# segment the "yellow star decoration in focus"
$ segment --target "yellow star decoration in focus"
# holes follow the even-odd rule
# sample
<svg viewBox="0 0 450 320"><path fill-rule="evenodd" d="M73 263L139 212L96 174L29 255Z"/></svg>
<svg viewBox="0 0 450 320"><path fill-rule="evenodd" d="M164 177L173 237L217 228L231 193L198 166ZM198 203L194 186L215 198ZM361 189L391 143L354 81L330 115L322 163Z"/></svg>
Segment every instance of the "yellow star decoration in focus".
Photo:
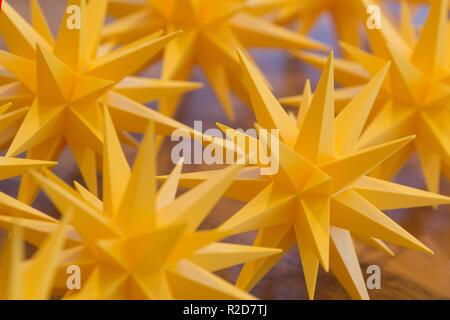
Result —
<svg viewBox="0 0 450 320"><path fill-rule="evenodd" d="M148 35L159 30L170 32L182 29L183 33L173 41L165 48L162 58L162 79L175 79L184 80L189 77L194 66L198 65L202 70L230 120L235 117L230 92L236 93L244 101L248 100L243 84L236 75L239 71L239 62L235 54L236 49L240 49L249 56L246 48L253 47L263 48L308 49L325 50L326 46L276 25L248 12L249 4L242 0L140 0L131 2L127 0L111 0L109 4L109 11L120 18L105 27L103 34L105 40L119 41L127 43L139 37ZM173 116L179 99L164 99L159 109L162 113Z"/></svg>
<svg viewBox="0 0 450 320"><path fill-rule="evenodd" d="M280 143L279 154L275 154L280 166L278 173L272 176L261 176L258 167L248 167L235 179L226 196L247 202L243 208L222 225L221 229L238 233L259 230L254 245L279 248L286 252L297 243L309 295L313 299L319 264L327 271L332 271L351 297L357 299L368 299L369 297L353 244L353 237L388 253L393 254L382 240L405 247L431 253L429 249L381 211L386 210L445 204L450 204L450 198L370 177L367 174L413 140L413 136L391 141L364 149L356 149L357 143L389 67L388 63L359 92L335 119L334 104L333 55L329 57L313 98L308 82L306 86L302 106L297 119L293 119L281 106L252 65L241 55L245 76L259 128L280 130ZM252 289L282 256L278 255L245 264L236 285L247 290ZM216 174L223 174L219 171L184 174L180 181L181 186L191 187ZM244 133L235 131L233 136L243 138ZM244 136L248 140L256 139L249 136Z"/></svg>
<svg viewBox="0 0 450 320"><path fill-rule="evenodd" d="M79 265L84 278L81 290L68 292L64 298L74 299L252 299L252 296L213 274L212 272L253 260L280 253L280 249L270 249L217 242L229 234L216 229L199 231L199 226L229 186L241 167L231 166L221 174L176 198L176 194L182 163L176 166L167 182L156 192L155 165L155 148L153 122L149 127L144 137L132 170L128 166L109 113L105 110L105 148L104 153L103 202L77 183L75 191L49 171L43 174L36 171L31 174L37 180L44 191L63 215L70 214L69 219L81 238L81 243L63 250L59 258L59 268L64 271L67 265ZM26 221L20 221L24 228L29 227Z"/></svg>
<svg viewBox="0 0 450 320"><path fill-rule="evenodd" d="M113 115L120 120L120 133L123 141L131 140L126 131L142 133L149 119L157 122L159 132L169 134L173 129L185 127L179 123L139 104L174 95L178 95L196 88L199 84L135 77L130 76L139 70L171 40L178 34L174 33L161 37L153 35L116 49L112 47L99 47L101 29L106 15L107 0L88 1L80 0L69 1L69 4L79 5L81 10L81 29L70 30L66 25L69 13L65 14L56 40L54 40L38 2L33 0L31 4L33 26L29 25L8 3L4 3L0 17L0 30L10 52L0 51L0 63L9 73L10 77L5 76L0 87L0 99L14 103L14 107L9 107L10 113L0 116L0 129L3 129L2 120L8 116L12 120L23 120L10 123L9 129L0 131L0 141L5 143L12 139L7 155L12 157L27 151L27 157L34 159L57 160L68 143L85 181L92 192L97 193L97 158L101 156L103 143L102 106L107 105ZM31 202L35 195L36 189L28 178L24 177L19 195L20 200ZM1 107L0 113L5 112L6 107ZM32 105L28 108L24 107L28 104Z"/></svg>
<svg viewBox="0 0 450 320"><path fill-rule="evenodd" d="M433 0L428 17L419 37L416 36L408 4L402 2L401 26L398 30L387 18L383 16L383 29L368 31L368 35L371 53L344 43L340 44L350 60L339 59L336 63L336 80L347 87L341 90L341 99L345 101L356 93L360 85L372 77L390 59L393 65L387 78L370 121L359 142L359 147L371 146L407 135L413 134L418 135L414 142L374 171L374 176L386 179L392 178L405 164L412 154L418 153L422 170L428 189L434 192L439 192L441 172L450 178L450 118L450 23L447 19L447 0ZM325 65L326 57L302 53L299 57L313 64L320 66ZM281 101L291 105L298 105L301 97L292 97Z"/></svg>

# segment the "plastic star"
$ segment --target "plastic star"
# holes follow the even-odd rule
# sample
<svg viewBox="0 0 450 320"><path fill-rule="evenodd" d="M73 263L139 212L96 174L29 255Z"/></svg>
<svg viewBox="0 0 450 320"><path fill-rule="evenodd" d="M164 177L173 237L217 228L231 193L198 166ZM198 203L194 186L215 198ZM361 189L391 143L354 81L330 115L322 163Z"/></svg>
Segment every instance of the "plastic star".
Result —
<svg viewBox="0 0 450 320"><path fill-rule="evenodd" d="M187 80L195 64L199 66L203 71L220 102L223 106L229 118L233 118L234 114L230 92L236 93L247 102L245 87L236 75L239 71L239 63L234 52L239 48L248 55L246 48L251 47L298 49L302 48L324 50L325 46L315 41L289 31L259 17L244 11L250 7L245 1L239 0L141 0L131 2L127 0L111 0L110 5L111 13L122 17L105 27L103 35L108 40L128 42L139 37L161 30L172 32L180 29L184 32L167 46L163 55L162 78ZM175 98L164 101L160 106L160 111L171 116L174 115L177 102Z"/></svg>
<svg viewBox="0 0 450 320"><path fill-rule="evenodd" d="M421 32L420 37L416 37L409 12L409 7L405 1L402 6L401 30L397 29L383 16L383 29L369 31L368 35L372 54L343 43L342 46L350 60L341 60L337 62L337 80L344 85L358 85L373 76L386 61L391 60L393 64L389 75L383 87L382 93L372 119L359 142L359 147L365 147L411 134L417 135L415 143L410 145L374 172L375 176L387 179L392 177L401 169L413 153L418 153L424 177L429 191L439 192L440 177L443 172L450 180L450 108L450 30L447 15L447 1L437 0L432 4L429 16ZM301 54L302 58L317 65L323 65L326 59L317 55ZM354 95L355 87L346 89L347 98ZM297 99L290 99L291 103Z"/></svg>
<svg viewBox="0 0 450 320"><path fill-rule="evenodd" d="M157 193L155 174L155 151L153 124L149 126L138 153L133 169L130 171L108 112L105 111L105 148L104 152L103 203L87 190L76 183L77 192L49 172L45 175L36 172L31 175L39 181L42 188L63 215L71 213L73 225L82 238L82 245L67 250L62 254L61 265L80 265L84 273L91 270L80 292L71 292L65 297L75 299L246 299L253 297L216 276L211 272L281 252L277 249L268 249L216 242L229 234L215 230L197 231L198 227L229 186L241 167L233 166L214 178L176 198L177 185L182 166L178 164L167 181Z"/></svg>
<svg viewBox="0 0 450 320"><path fill-rule="evenodd" d="M0 252L0 300L43 300L50 299L57 271L59 257L65 241L65 237L68 227L64 224L60 224L46 240L32 258L24 261L24 245L22 241L22 231L20 227L15 226L10 234L9 240Z"/></svg>
<svg viewBox="0 0 450 320"><path fill-rule="evenodd" d="M223 225L222 229L240 233L259 229L254 245L281 248L285 253L296 243L299 249L302 264L310 299L314 294L319 262L326 271L331 270L352 298L365 299L369 298L352 240L352 236L391 254L393 253L380 239L399 245L428 253L432 252L380 210L387 210L450 203L450 198L369 177L368 173L410 142L414 137L403 138L365 149L356 149L357 142L389 67L385 65L335 119L333 93L333 58L331 54L313 98L308 84L306 87L303 104L297 119L293 120L277 101L252 65L241 55L253 108L259 125L267 129L280 129L280 151L276 156L280 166L278 173L272 176L259 176L259 169L249 168L234 181L227 195L248 202L243 208ZM275 256L248 263L244 266L237 283L240 288L252 289L281 257ZM185 174L181 180L183 186L192 186L217 172ZM245 134L234 131L237 136Z"/></svg>
<svg viewBox="0 0 450 320"><path fill-rule="evenodd" d="M176 32L162 37L151 36L117 49L99 48L99 37L106 11L106 0L90 1L68 1L81 7L81 29L70 30L66 24L69 13L64 16L57 40L53 39L41 10L37 1L31 1L33 26L29 25L8 3L4 3L0 17L0 27L4 40L11 52L0 51L0 63L15 77L15 81L0 86L0 97L15 102L23 97L22 102L32 103L30 109L11 109L25 116L23 122L16 123L16 132L7 154L14 156L26 151L29 158L48 160L57 160L65 146L69 145L85 181L92 192L97 193L96 157L101 154L103 142L102 113L102 106L107 104L114 116L120 118L120 132L127 131L143 132L148 119L156 121L161 132L166 133L182 125L139 104L157 99L180 94L198 87L197 84L151 79L129 76L138 71L172 39L176 36ZM19 196L23 201L30 202L35 194L35 189L29 179L24 179ZM122 135L123 140L127 140L127 135ZM9 133L0 132L0 136Z"/></svg>

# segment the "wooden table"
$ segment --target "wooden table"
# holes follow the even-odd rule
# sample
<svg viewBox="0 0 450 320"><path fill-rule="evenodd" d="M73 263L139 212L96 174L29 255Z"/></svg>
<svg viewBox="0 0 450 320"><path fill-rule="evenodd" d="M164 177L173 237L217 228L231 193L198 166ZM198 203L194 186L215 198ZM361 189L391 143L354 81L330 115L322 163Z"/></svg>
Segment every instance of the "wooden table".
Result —
<svg viewBox="0 0 450 320"><path fill-rule="evenodd" d="M432 256L410 250L392 247L397 255L393 258L358 243L357 250L364 275L368 266L373 264L381 266L382 276L382 290L373 290L369 292L373 299L450 299L450 208L446 207L436 210L425 208L393 212L389 214L407 230L436 252ZM300 93L307 74L315 84L318 78L318 72L286 54L275 51L253 51L257 61L269 79L275 85L275 94L279 97ZM185 96L176 119L192 127L194 120L203 120L204 126L213 127L215 122L221 122L236 128L250 128L255 121L249 108L236 101L237 122L228 122L209 88L205 87L201 90ZM256 296L263 299L307 299L307 294L296 249L285 255L281 261L253 291ZM333 276L320 271L316 293L316 299L348 299L348 296ZM216 226L241 207L241 203L229 200L222 200L205 223L204 227ZM41 0L44 11L50 22L52 30L57 30L64 8L65 0ZM400 174L397 181L410 186L424 187L420 174L417 159L412 159ZM69 182L80 179L69 152L65 152L56 172ZM169 172L173 165L170 160L170 148L166 144L158 158L159 173L164 174ZM314 33L317 39L334 43L326 17ZM22 14L29 19L28 0L8 0ZM0 190L13 194L17 191L18 179L1 182ZM50 203L41 194L36 206L48 213L56 212ZM235 268L220 273L230 280L234 280L239 269ZM450 195L450 185L447 180L442 186L442 194ZM252 233L236 238L251 244ZM152 68L143 74L157 76L158 68ZM195 80L205 82L197 70L194 75ZM128 155L133 158L134 150L127 150ZM187 168L189 171L208 168Z"/></svg>

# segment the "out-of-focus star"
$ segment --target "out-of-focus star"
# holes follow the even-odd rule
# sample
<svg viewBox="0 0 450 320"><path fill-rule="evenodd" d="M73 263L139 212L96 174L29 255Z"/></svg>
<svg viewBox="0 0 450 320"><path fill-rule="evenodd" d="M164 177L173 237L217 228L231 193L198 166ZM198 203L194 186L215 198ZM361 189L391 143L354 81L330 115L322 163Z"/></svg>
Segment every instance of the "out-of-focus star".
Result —
<svg viewBox="0 0 450 320"><path fill-rule="evenodd" d="M300 1L294 0L252 0L252 6L253 10L259 13L272 13L274 22L285 25L295 22L298 24L298 29L301 34L308 34L316 25L319 20L325 15L329 15L336 31L336 35L337 39L350 43L356 46L362 45L361 27L365 22L362 18L366 13L365 8L361 6L361 0L304 0ZM374 3L380 4L377 0Z"/></svg>
<svg viewBox="0 0 450 320"><path fill-rule="evenodd" d="M368 31L371 53L342 42L342 48L347 54L349 60L337 60L336 65L336 80L346 86L344 100L352 97L360 85L375 75L386 61L392 61L393 65L386 80L371 119L359 142L359 147L367 147L404 136L413 134L417 136L415 141L394 157L386 162L373 173L377 177L389 179L396 175L415 152L419 155L422 172L429 190L438 193L442 173L450 179L450 98L450 37L450 25L447 18L447 0L433 0L429 15L419 36L416 35L408 4L403 1L402 6L401 25L398 30L387 18L383 16L383 29ZM326 60L323 56L301 53L299 57L315 65L323 66ZM283 100L291 104L299 104L300 96Z"/></svg>
<svg viewBox="0 0 450 320"><path fill-rule="evenodd" d="M167 79L175 79L184 80L189 77L194 66L198 65L202 70L229 118L234 117L231 93L235 93L246 101L249 100L239 74L239 62L235 53L239 47L249 58L248 47L298 49L325 49L326 47L318 42L285 29L248 12L249 5L246 1L238 0L169 0L143 1L112 0L109 5L111 13L120 18L105 27L103 34L105 40L120 41L127 43L140 37L147 36L159 30L163 30L170 33L181 28L184 32L165 48L162 58L162 78ZM177 99L166 99L160 106L160 111L173 117L177 104Z"/></svg>

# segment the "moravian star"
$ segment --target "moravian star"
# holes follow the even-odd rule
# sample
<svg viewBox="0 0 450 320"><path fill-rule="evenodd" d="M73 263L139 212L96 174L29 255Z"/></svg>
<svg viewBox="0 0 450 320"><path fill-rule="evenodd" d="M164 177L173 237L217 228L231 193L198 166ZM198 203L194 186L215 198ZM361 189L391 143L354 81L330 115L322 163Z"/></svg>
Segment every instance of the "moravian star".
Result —
<svg viewBox="0 0 450 320"><path fill-rule="evenodd" d="M105 109L104 124L105 128L103 192L103 201L76 182L74 190L49 171L44 173L32 172L44 192L64 216L69 215L71 224L81 237L81 244L62 251L59 261L59 268L64 271L68 265L80 265L84 279L80 289L68 292L63 297L68 299L254 299L251 295L213 274L212 272L279 253L280 249L262 248L219 242L230 233L215 229L199 230L200 225L223 194L235 176L242 168L238 165L229 167L221 174L177 197L178 180L182 169L182 162L176 166L166 183L157 191L155 173L156 169L154 131L153 122L148 127L132 169L128 166L109 112ZM62 289L64 282L55 286Z"/></svg>
<svg viewBox="0 0 450 320"><path fill-rule="evenodd" d="M327 271L331 271L353 299L369 299L368 294L353 243L352 237L391 254L391 250L383 241L431 254L429 249L386 215L383 210L450 204L450 198L371 177L367 175L375 168L411 142L415 136L408 136L358 150L357 145L371 110L390 66L389 62L362 88L336 118L334 111L333 53L328 59L314 96L308 82L305 87L302 106L297 118L293 119L281 106L244 54L240 54L246 80L257 122L257 128L279 129L280 135L279 152L276 156L280 166L278 173L268 176L261 176L259 170L262 163L257 167L249 166L235 179L226 196L246 202L245 206L221 226L222 230L238 233L258 230L254 245L279 248L286 252L296 244L298 248L310 299L314 297L319 264ZM283 255L278 255L245 264L237 282L238 287L250 290L261 280ZM221 173L220 171L189 173L181 176L180 186L193 187L205 179ZM233 137L245 134L236 130ZM246 135L247 139L257 139ZM259 139L267 139L261 135Z"/></svg>
<svg viewBox="0 0 450 320"><path fill-rule="evenodd" d="M180 29L184 32L166 47L162 55L162 79L173 79L184 80L188 79L195 65L200 67L229 118L234 119L234 112L231 93L235 93L243 100L248 101L244 85L236 75L240 72L239 61L234 52L239 48L251 58L246 48L270 48L323 50L328 48L319 42L297 34L249 12L250 6L246 0L142 0L132 1L124 0L110 0L109 5L109 12L113 15L118 16L116 20L106 26L103 31L103 40L108 41L118 41L127 43L140 37L144 37L163 29L167 34ZM160 105L160 111L172 117L175 113L178 99L174 98L165 99Z"/></svg>
<svg viewBox="0 0 450 320"><path fill-rule="evenodd" d="M90 190L97 194L97 158L101 156L103 143L103 124L102 109L105 104L114 116L120 119L120 131L123 140L130 139L126 132L142 132L149 120L157 121L159 133L168 134L175 129L184 128L181 124L150 109L141 104L169 96L176 95L198 88L199 84L138 77L133 77L147 62L180 33L174 32L163 36L154 34L119 48L100 46L100 34L106 14L107 0L92 1L78 0L69 1L69 5L79 5L81 10L80 29L69 29L66 22L71 12L65 12L56 41L52 36L45 18L37 0L31 0L32 26L9 5L4 3L0 17L0 31L9 51L0 50L0 63L14 79L4 80L4 84L0 84L0 99L15 103L9 110L14 113L8 115L21 118L7 131L0 132L0 137L12 140L7 152L7 156L15 156L27 152L27 158L56 161L65 147L69 145L83 177ZM29 178L24 177L19 198L30 203L37 192Z"/></svg>

